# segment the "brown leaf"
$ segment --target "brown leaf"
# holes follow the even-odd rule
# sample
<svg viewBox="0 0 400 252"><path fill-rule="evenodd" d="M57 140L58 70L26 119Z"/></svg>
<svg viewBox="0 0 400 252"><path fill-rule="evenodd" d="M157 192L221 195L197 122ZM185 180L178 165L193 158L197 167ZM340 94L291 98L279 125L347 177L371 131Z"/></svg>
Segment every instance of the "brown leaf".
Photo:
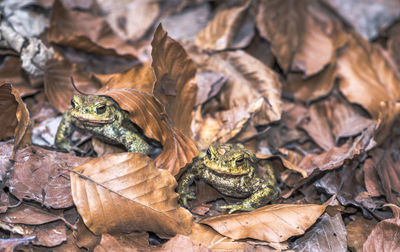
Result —
<svg viewBox="0 0 400 252"><path fill-rule="evenodd" d="M195 45L202 49L218 51L228 49L236 49L246 47L250 42L254 35L254 25L255 25L253 17L250 12L250 7L251 1L248 0L241 5L217 11L216 15L214 17L203 30L198 33L195 40Z"/></svg>
<svg viewBox="0 0 400 252"><path fill-rule="evenodd" d="M269 1L265 0L261 1L259 11L257 15L257 26L262 36L271 42L272 46L272 50L282 68L285 72L294 71L303 71L305 76L309 76L317 73L323 69L330 61L336 49L341 46L344 42L342 31L342 26L339 20L318 1L314 0L295 0L283 1L277 0Z"/></svg>
<svg viewBox="0 0 400 252"><path fill-rule="evenodd" d="M70 153L69 154L50 151L33 146L29 146L17 152L14 167L14 171L11 175L9 182L10 186L10 192L20 200L27 199L36 201L48 207L57 208L62 208L71 207L73 204L70 191L70 184L68 175L68 171L89 159L87 158L80 158Z"/></svg>
<svg viewBox="0 0 400 252"><path fill-rule="evenodd" d="M82 219L82 218L79 217L77 222L75 225L78 229L73 231L73 236L75 240L76 245L80 248L84 248L90 251L91 251L99 244L102 237L101 236L97 236L90 231L85 225Z"/></svg>
<svg viewBox="0 0 400 252"><path fill-rule="evenodd" d="M15 157L15 154L19 147L30 143L30 120L29 113L17 90L10 84L4 84L0 86L0 111L2 111L0 118L2 122L0 129L0 139L4 140L14 135L14 145L13 152L11 157L12 161Z"/></svg>
<svg viewBox="0 0 400 252"><path fill-rule="evenodd" d="M278 75L258 60L243 51L236 51L215 54L209 57L207 61L207 68L217 72L222 72L225 76L229 76L227 82L221 90L220 94L209 102L203 107L203 113L211 112L204 118L203 127L204 127L209 118L223 122L223 126L216 135L214 140L225 142L235 137L240 133L249 132L244 138L248 138L252 135L256 134L255 126L264 125L279 120L282 112L282 102L280 98L281 92L281 85ZM249 121L253 123L246 127Z"/></svg>
<svg viewBox="0 0 400 252"><path fill-rule="evenodd" d="M0 66L0 83L11 83L15 89L17 89L21 96L31 95L39 91L35 88L31 87L30 82L28 76L21 67L21 63L19 58L14 56L6 56L3 60Z"/></svg>
<svg viewBox="0 0 400 252"><path fill-rule="evenodd" d="M103 18L95 16L87 12L77 11L65 8L60 0L56 0L52 8L50 22L50 26L47 33L47 40L61 45L68 46L91 53L116 56L122 57L133 58L138 54L137 50L132 46L127 44L114 33L109 25Z"/></svg>
<svg viewBox="0 0 400 252"><path fill-rule="evenodd" d="M399 251L400 245L400 219L399 212L400 210L398 206L391 204L389 205L394 213L394 218L384 220L378 223L372 231L363 246L363 252L376 251Z"/></svg>
<svg viewBox="0 0 400 252"><path fill-rule="evenodd" d="M86 225L96 234L111 232L151 231L162 237L171 237L178 233L187 234L190 230L192 223L192 216L188 211L180 207L177 202L178 196L173 189L176 185L175 179L166 171L155 168L155 163L145 155L136 153L120 153L94 159L74 169L71 173L71 185L73 198L76 206Z"/></svg>
<svg viewBox="0 0 400 252"><path fill-rule="evenodd" d="M164 110L162 106L154 96L149 93L143 92L133 89L116 89L105 92L96 94L109 96L117 102L123 110L128 111L130 115L130 120L140 127L146 136L159 141L163 147L162 151L155 160L157 168L169 170L174 176L180 173L182 167L191 162L194 157L197 156L197 149L193 140L186 136L176 129L171 126Z"/></svg>
<svg viewBox="0 0 400 252"><path fill-rule="evenodd" d="M53 222L57 220L63 220L60 216L55 215L43 209L31 205L23 204L20 206L15 208L11 208L4 214L0 214L0 218L3 222L12 223L32 225L38 225Z"/></svg>
<svg viewBox="0 0 400 252"><path fill-rule="evenodd" d="M26 237L20 238L0 239L0 248L2 248L2 252L12 252L20 245L27 245L35 239L35 236L30 236Z"/></svg>
<svg viewBox="0 0 400 252"><path fill-rule="evenodd" d="M299 167L286 159L279 156L272 155L266 154L256 153L256 157L259 159L271 160L271 161L275 160L279 160L284 167L290 170L292 170L298 172L305 178L308 176L307 171Z"/></svg>
<svg viewBox="0 0 400 252"><path fill-rule="evenodd" d="M154 73L151 67L146 64L138 64L133 67L125 71L119 73L109 74L95 74L95 77L99 80L103 87L98 91L100 92L115 89L134 88L141 91L146 92L152 92L154 83L155 83L155 78Z"/></svg>
<svg viewBox="0 0 400 252"><path fill-rule="evenodd" d="M391 55L394 59L397 64L397 68L399 72L400 70L400 23L396 23L389 31L389 38L387 44L388 49Z"/></svg>
<svg viewBox="0 0 400 252"><path fill-rule="evenodd" d="M384 51L379 46L370 44L370 43L353 32L349 38L349 43L346 48L342 50L337 60L337 74L341 80L339 89L350 102L362 105L370 114L374 119L378 119L381 112L381 102L387 102L392 104L396 104L396 100L400 99L400 76L393 70L395 69ZM399 109L393 109L390 113L398 114Z"/></svg>
<svg viewBox="0 0 400 252"><path fill-rule="evenodd" d="M72 76L77 87L81 92L88 93L94 93L100 88L99 84L89 78L88 74L84 73L80 71L76 64L72 64L67 60L60 57L47 61L46 66L44 79L45 87L45 93L48 99L53 106L60 112L65 112L69 107L71 102L70 102L74 94L77 94L77 91L73 88L70 77Z"/></svg>
<svg viewBox="0 0 400 252"><path fill-rule="evenodd" d="M138 233L132 232L134 233L120 235L116 235L104 234L102 235L100 244L94 249L94 252L120 251L142 251L148 247L148 236L149 236L147 232L142 232Z"/></svg>
<svg viewBox="0 0 400 252"><path fill-rule="evenodd" d="M250 238L272 242L282 242L293 236L299 235L304 233L306 229L310 227L325 210L326 206L324 205L315 205L311 204L307 205L280 204L266 206L247 213L243 213L217 216L202 220L201 222L210 226L221 234L234 239L239 239Z"/></svg>
<svg viewBox="0 0 400 252"><path fill-rule="evenodd" d="M368 236L376 225L377 221L373 219L371 220L356 215L353 216L353 221L346 225L348 244L349 247L355 249L355 251L362 251L362 247Z"/></svg>
<svg viewBox="0 0 400 252"><path fill-rule="evenodd" d="M373 197L377 197L384 194L384 192L380 183L379 184L379 180L377 172L375 169L376 163L381 155L377 154L379 155L372 155L376 157L377 158L373 158L367 159L364 163L363 167L364 173L364 177L365 187L368 193ZM378 148L373 151L373 153L375 153L379 151L384 151L379 148Z"/></svg>
<svg viewBox="0 0 400 252"><path fill-rule="evenodd" d="M331 218L326 212L321 218L319 222L312 228L306 232L304 236L299 239L295 241L294 249L296 249L296 251L303 252L312 250L312 248L317 248L321 251L328 251L347 252L347 233L340 212Z"/></svg>
<svg viewBox="0 0 400 252"><path fill-rule="evenodd" d="M153 251L161 252L174 251L184 251L201 252L205 252L210 251L210 249L203 245L198 245L193 242L190 238L190 237L182 235L177 235L171 239L167 242L159 249L154 249Z"/></svg>
<svg viewBox="0 0 400 252"><path fill-rule="evenodd" d="M156 77L156 82L153 91L154 96L163 104L168 115L177 129L181 130L184 135L190 136L190 127L192 119L191 115L196 98L197 84L193 82L196 72L196 68L193 62L179 43L169 37L160 24L155 32L152 43L152 56L153 60L152 64Z"/></svg>

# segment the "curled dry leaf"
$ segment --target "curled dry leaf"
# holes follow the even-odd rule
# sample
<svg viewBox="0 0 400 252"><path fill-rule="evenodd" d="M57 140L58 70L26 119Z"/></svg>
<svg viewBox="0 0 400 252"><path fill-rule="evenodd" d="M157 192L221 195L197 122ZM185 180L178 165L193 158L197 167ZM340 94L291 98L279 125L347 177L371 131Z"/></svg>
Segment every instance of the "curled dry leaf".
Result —
<svg viewBox="0 0 400 252"><path fill-rule="evenodd" d="M15 208L11 208L4 214L0 214L0 219L4 222L17 224L38 225L53 222L57 220L63 220L60 216L55 215L43 209L31 205L23 204L20 206Z"/></svg>
<svg viewBox="0 0 400 252"><path fill-rule="evenodd" d="M175 176L180 173L182 167L191 162L198 152L193 140L183 134L178 130L171 126L163 107L153 95L149 93L140 91L133 89L116 89L96 94L101 95L105 95L114 99L120 106L124 110L129 112L130 116L130 120L140 127L146 136L159 141L163 147L162 151L155 160L157 168L169 170L171 174Z"/></svg>
<svg viewBox="0 0 400 252"><path fill-rule="evenodd" d="M216 51L228 49L234 49L246 47L250 42L254 35L254 19L250 12L250 5L252 1L248 0L241 6L235 7L218 11L215 16L202 31L200 31L196 37L195 42L196 46L203 49Z"/></svg>
<svg viewBox="0 0 400 252"><path fill-rule="evenodd" d="M14 136L14 147L13 152L11 157L12 161L15 157L15 154L19 147L30 142L30 136L29 132L30 124L30 120L29 113L17 90L10 84L7 83L0 86L0 111L2 111L0 114L1 127L0 128L0 139L4 140L13 136Z"/></svg>
<svg viewBox="0 0 400 252"><path fill-rule="evenodd" d="M295 245L294 249L300 252L311 251L315 248L317 248L321 251L328 251L347 252L347 233L340 212L331 218L326 212L320 220L316 225L306 232L304 236L295 241Z"/></svg>
<svg viewBox="0 0 400 252"><path fill-rule="evenodd" d="M277 58L278 62L285 72L294 71L303 71L306 76L310 76L319 72L329 63L336 49L343 45L345 41L342 25L340 21L317 0L292 0L286 1L274 0L272 1L266 0L261 1L259 11L257 15L257 26L262 36L271 42L272 46L272 51Z"/></svg>
<svg viewBox="0 0 400 252"><path fill-rule="evenodd" d="M26 199L33 200L42 204L47 207L58 208L64 208L71 207L73 204L71 196L71 192L68 171L88 160L88 158L80 158L70 153L69 154L50 151L33 146L29 146L17 152L14 166L14 170L10 177L9 184L10 192L20 200Z"/></svg>
<svg viewBox="0 0 400 252"><path fill-rule="evenodd" d="M141 233L132 232L134 233L118 235L102 234L100 243L94 250L94 252L120 251L140 251L145 250L148 246L148 242L149 234L146 232L139 232Z"/></svg>
<svg viewBox="0 0 400 252"><path fill-rule="evenodd" d="M152 56L153 60L152 64L156 77L156 82L153 91L154 96L163 104L168 115L176 128L180 130L186 135L190 136L190 127L192 119L191 115L196 98L197 88L197 84L193 82L196 72L196 68L193 62L187 54L183 47L177 42L169 37L160 24L155 32L152 44Z"/></svg>
<svg viewBox="0 0 400 252"><path fill-rule="evenodd" d="M88 93L93 93L97 91L100 85L94 81L90 79L88 75L80 71L76 64L72 64L67 60L60 57L56 58L56 57L47 62L46 65L44 80L45 88L45 93L48 99L53 106L60 112L65 112L69 108L71 99L72 99L73 95L77 93L72 86L70 77L72 76L77 87L81 92Z"/></svg>
<svg viewBox="0 0 400 252"><path fill-rule="evenodd" d="M201 252L205 252L210 251L209 248L208 248L203 245L199 245L194 243L194 242L190 237L182 235L177 235L174 237L164 244L163 244L161 248L152 250L153 251L157 252L174 251L182 251Z"/></svg>
<svg viewBox="0 0 400 252"><path fill-rule="evenodd" d="M85 223L92 232L99 234L111 232L151 231L162 237L171 237L177 234L189 234L192 223L192 215L185 209L180 207L177 202L178 194L174 192L174 188L177 184L174 178L168 171L157 169L154 162L148 157L142 154L127 152L94 159L74 169L71 173L71 185L74 202Z"/></svg>
<svg viewBox="0 0 400 252"><path fill-rule="evenodd" d="M384 251L399 251L400 245L400 209L397 205L389 204L394 214L394 218L384 220L378 223L372 231L363 246L363 252Z"/></svg>
<svg viewBox="0 0 400 252"><path fill-rule="evenodd" d="M298 172L305 178L308 176L307 171L301 168L289 161L279 156L272 155L266 154L256 153L256 157L259 159L264 159L269 160L278 159L282 164L285 168Z"/></svg>
<svg viewBox="0 0 400 252"><path fill-rule="evenodd" d="M137 50L132 46L128 45L113 32L111 28L103 18L95 16L87 12L76 11L65 8L60 0L55 0L52 8L50 22L50 26L47 33L47 40L61 45L68 46L91 53L124 57L133 58L138 54Z"/></svg>
<svg viewBox="0 0 400 252"><path fill-rule="evenodd" d="M217 216L202 220L201 223L206 224L210 226L221 234L234 239L239 239L250 238L272 242L280 242L285 241L290 237L303 234L318 218L325 210L326 206L324 205L316 205L312 204L306 205L284 204L275 204L266 206L247 213L243 213Z"/></svg>

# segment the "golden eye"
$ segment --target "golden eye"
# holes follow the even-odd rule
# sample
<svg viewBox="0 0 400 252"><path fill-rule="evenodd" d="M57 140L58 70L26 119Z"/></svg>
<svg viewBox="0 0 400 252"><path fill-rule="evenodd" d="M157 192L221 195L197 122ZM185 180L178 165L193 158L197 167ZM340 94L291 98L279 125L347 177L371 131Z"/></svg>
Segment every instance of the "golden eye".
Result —
<svg viewBox="0 0 400 252"><path fill-rule="evenodd" d="M74 107L76 106L74 100L72 98L71 103L72 108L76 108Z"/></svg>
<svg viewBox="0 0 400 252"><path fill-rule="evenodd" d="M242 166L244 163L244 158L239 158L241 159L236 160L235 164L237 165L235 166Z"/></svg>
<svg viewBox="0 0 400 252"><path fill-rule="evenodd" d="M207 155L210 160L212 156L210 149L207 150Z"/></svg>
<svg viewBox="0 0 400 252"><path fill-rule="evenodd" d="M104 104L100 104L102 105L98 105L96 108L96 113L99 114L103 114L106 110L106 105Z"/></svg>

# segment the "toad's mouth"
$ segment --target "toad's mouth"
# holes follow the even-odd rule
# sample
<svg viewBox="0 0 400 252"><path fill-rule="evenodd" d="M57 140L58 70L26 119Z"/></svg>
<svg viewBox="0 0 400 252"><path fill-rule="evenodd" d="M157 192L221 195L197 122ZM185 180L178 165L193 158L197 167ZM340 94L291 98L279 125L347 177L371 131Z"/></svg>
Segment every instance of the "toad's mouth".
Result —
<svg viewBox="0 0 400 252"><path fill-rule="evenodd" d="M74 116L82 125L90 127L95 127L102 126L107 124L111 124L114 120L113 119L101 120L90 119L79 117Z"/></svg>

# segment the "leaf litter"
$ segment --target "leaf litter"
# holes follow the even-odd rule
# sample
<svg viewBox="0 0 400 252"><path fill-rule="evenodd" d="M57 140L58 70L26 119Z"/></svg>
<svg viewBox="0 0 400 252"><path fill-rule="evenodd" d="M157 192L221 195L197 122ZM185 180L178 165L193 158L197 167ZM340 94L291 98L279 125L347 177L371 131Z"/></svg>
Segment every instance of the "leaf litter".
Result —
<svg viewBox="0 0 400 252"><path fill-rule="evenodd" d="M237 251L307 250L318 247L320 251L357 251L396 250L399 231L400 173L398 166L400 55L398 34L400 6L392 0L383 1L378 7L353 0L354 9L365 10L363 18L349 17L344 1L252 1L240 0L230 3L199 0L193 1L130 2L126 1L30 1L21 7L8 0L1 3L0 38L0 154L0 210L1 248L10 251L14 249L31 250L78 251L83 250L106 251L111 249L168 251L190 249L194 251L222 250ZM206 184L196 181L198 197L187 210L180 206L175 188L180 176L200 151L215 143L241 143L258 155L261 175L268 165L273 165L282 194L276 201L257 210L226 215L218 207L234 200L220 194ZM128 153L123 149L81 132L74 136L81 153L62 153L56 150L51 139L57 127L57 116L69 108L72 96L78 92L69 83L72 76L80 92L112 97L142 132L162 145L161 153L153 159L141 154ZM337 199L334 215L328 206L330 195ZM379 8L390 14L381 23ZM33 24L38 26L30 31L25 28ZM31 13L29 23L25 13Z"/></svg>

